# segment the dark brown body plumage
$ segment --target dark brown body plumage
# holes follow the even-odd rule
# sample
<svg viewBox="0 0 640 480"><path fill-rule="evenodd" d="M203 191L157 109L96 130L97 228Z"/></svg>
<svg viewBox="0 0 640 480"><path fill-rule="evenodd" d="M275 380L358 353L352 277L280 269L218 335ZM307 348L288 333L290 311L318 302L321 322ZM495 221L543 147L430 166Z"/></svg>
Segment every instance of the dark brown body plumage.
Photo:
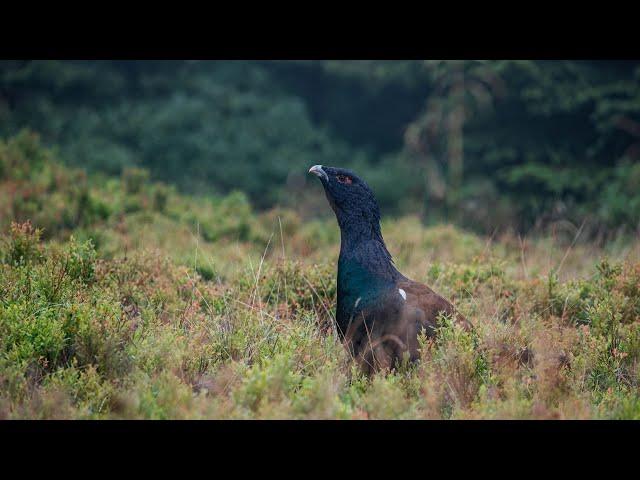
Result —
<svg viewBox="0 0 640 480"><path fill-rule="evenodd" d="M381 298L374 306L361 310L351 321L344 335L345 345L365 372L370 373L376 370L392 368L404 358L414 362L419 359L418 335L422 332L428 337L433 337L436 332L438 318L441 313L451 317L464 329L468 331L472 329L471 323L455 309L454 305L427 286L408 279L397 281L396 287ZM405 292L406 301L400 293L400 289Z"/></svg>

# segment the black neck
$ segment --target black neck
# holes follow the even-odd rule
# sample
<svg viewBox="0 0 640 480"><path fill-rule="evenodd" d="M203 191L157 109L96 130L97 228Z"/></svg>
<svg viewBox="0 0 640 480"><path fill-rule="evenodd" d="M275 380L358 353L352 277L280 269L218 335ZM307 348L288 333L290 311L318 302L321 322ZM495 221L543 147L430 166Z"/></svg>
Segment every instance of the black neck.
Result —
<svg viewBox="0 0 640 480"><path fill-rule="evenodd" d="M378 241L384 245L379 222L355 221L351 221L347 220L339 223L341 234L341 243L342 249L351 250L355 249L359 245L371 241Z"/></svg>
<svg viewBox="0 0 640 480"><path fill-rule="evenodd" d="M342 260L353 259L373 274L381 275L389 279L396 279L401 276L393 264L392 258L385 244L378 219L372 219L372 221L363 221L362 218L357 221L349 221L339 222L341 233L341 247L340 256Z"/></svg>

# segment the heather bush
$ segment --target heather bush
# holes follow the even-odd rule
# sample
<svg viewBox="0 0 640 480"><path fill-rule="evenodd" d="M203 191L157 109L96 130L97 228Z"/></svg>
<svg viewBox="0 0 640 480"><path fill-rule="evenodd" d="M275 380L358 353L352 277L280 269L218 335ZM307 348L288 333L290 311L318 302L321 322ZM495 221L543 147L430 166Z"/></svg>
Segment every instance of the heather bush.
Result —
<svg viewBox="0 0 640 480"><path fill-rule="evenodd" d="M602 248L580 240L568 245L549 237L523 239L508 235L486 239L450 226L424 226L415 216L385 221L383 231L399 268L413 279L427 283L453 301L474 326L472 333L461 330L445 316L440 318L437 339L421 337L420 363L402 362L396 369L365 376L342 346L333 324L339 232L332 219L307 220L284 208L256 214L242 193L223 197L187 197L143 178L138 186L125 188L123 179L85 177L87 196L72 184L77 175L61 166L52 177L52 159L27 135L2 146L3 162L23 166L0 178L2 193L16 183L45 207L27 220L12 215L14 199L1 195L0 236L0 418L398 418L640 418L640 243L631 238ZM80 223L73 223L64 213L84 197ZM56 205L56 197L73 200Z"/></svg>

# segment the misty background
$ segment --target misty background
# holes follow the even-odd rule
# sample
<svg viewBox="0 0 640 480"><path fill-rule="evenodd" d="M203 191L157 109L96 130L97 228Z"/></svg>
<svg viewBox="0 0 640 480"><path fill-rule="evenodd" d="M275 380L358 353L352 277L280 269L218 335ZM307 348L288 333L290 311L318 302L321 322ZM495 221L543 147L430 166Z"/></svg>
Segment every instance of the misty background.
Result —
<svg viewBox="0 0 640 480"><path fill-rule="evenodd" d="M601 240L623 232L637 232L640 219L640 62L630 61L217 61L12 61L0 61L0 136L7 138L26 128L38 133L44 143L55 148L64 162L98 174L119 175L126 168L141 167L152 177L191 195L219 195L239 190L257 210L280 206L295 208L304 215L329 214L319 186L306 174L310 165L321 164L352 168L374 188L384 215L419 214L425 223L449 222L486 234L502 228L525 232L559 226L574 231L582 226L586 235Z"/></svg>

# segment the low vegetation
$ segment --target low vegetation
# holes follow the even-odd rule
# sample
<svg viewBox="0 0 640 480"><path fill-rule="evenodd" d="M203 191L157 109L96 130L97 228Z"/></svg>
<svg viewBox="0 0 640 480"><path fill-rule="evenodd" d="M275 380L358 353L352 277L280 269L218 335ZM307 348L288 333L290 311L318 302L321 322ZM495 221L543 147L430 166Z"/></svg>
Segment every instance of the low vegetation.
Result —
<svg viewBox="0 0 640 480"><path fill-rule="evenodd" d="M601 247L582 241L579 228L567 227L541 238L524 238L507 233L485 238L448 225L426 227L412 216L384 221L383 233L400 269L452 299L476 328L469 334L442 317L437 340L421 339L422 362L363 377L339 342L332 321L339 233L332 217L307 221L291 210L275 209L256 214L242 192L220 197L188 197L163 184L149 182L145 170L127 169L119 178L92 176L61 166L51 152L41 147L36 136L26 132L0 144L0 418L335 418L339 419L416 418L640 418L640 243L637 238L622 237Z"/></svg>

